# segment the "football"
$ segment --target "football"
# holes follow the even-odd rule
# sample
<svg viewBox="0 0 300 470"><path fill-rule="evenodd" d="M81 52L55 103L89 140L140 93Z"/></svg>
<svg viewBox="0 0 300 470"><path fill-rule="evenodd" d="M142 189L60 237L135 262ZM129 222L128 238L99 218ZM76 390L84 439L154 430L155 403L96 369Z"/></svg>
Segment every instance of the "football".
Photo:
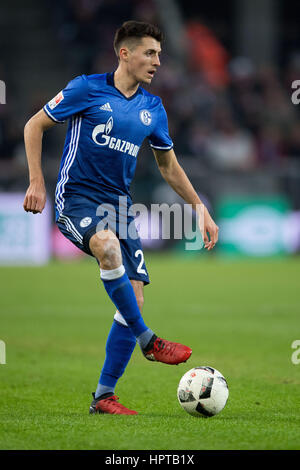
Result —
<svg viewBox="0 0 300 470"><path fill-rule="evenodd" d="M225 407L229 394L227 382L223 375L217 370L208 366L203 366L199 367L196 367L190 370L183 375L178 385L177 394L178 400L182 408L191 415L197 417L211 417L216 415Z"/></svg>

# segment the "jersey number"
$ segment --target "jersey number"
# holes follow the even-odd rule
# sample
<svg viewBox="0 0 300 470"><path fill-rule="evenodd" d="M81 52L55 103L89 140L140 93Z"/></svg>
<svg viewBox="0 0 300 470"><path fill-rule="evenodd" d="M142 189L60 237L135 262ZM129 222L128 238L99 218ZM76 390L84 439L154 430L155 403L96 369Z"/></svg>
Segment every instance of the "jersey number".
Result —
<svg viewBox="0 0 300 470"><path fill-rule="evenodd" d="M147 275L146 270L142 268L142 267L144 263L144 256L142 250L141 251L140 249L135 252L135 256L136 258L140 256L141 258L140 262L137 269L137 272L141 274Z"/></svg>

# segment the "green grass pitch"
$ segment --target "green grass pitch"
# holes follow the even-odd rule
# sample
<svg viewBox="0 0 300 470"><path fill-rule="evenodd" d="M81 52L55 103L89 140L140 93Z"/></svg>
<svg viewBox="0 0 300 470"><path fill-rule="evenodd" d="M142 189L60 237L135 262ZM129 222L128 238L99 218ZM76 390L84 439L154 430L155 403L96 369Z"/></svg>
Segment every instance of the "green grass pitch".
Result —
<svg viewBox="0 0 300 470"><path fill-rule="evenodd" d="M116 390L122 404L139 411L139 416L88 415L88 408L97 383L104 357L105 340L111 325L114 310L100 282L97 265L92 259L66 263L55 261L45 267L27 268L1 268L0 339L6 343L6 364L0 365L0 449L105 449L124 450L269 449L300 449L300 411L299 402L300 366L292 363L292 342L300 338L299 258L268 260L223 261L210 253L191 259L146 255L152 285L145 289L144 317L147 324L160 336L190 345L194 352L186 364L171 366L145 361L137 346L130 363ZM180 378L187 370L199 365L210 365L221 371L229 383L229 399L224 410L213 418L194 418L185 413L177 402L176 390Z"/></svg>

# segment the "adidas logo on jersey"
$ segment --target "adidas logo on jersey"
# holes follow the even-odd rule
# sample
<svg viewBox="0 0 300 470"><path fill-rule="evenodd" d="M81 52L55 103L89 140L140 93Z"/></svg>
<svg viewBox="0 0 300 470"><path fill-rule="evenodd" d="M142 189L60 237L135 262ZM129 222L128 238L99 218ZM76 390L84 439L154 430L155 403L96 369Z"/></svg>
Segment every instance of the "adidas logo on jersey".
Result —
<svg viewBox="0 0 300 470"><path fill-rule="evenodd" d="M99 108L102 110L113 112L112 111L111 107L108 101L107 103L106 103Z"/></svg>

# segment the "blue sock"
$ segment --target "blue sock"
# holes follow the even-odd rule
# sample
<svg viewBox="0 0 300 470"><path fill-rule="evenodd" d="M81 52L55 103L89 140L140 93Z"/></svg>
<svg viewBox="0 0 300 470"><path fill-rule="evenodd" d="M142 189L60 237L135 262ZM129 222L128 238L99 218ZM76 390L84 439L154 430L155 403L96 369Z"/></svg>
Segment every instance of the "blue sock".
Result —
<svg viewBox="0 0 300 470"><path fill-rule="evenodd" d="M107 292L117 309L122 315L135 337L138 337L148 329L144 322L139 309L133 288L122 264L120 267L112 270L100 270L102 281Z"/></svg>
<svg viewBox="0 0 300 470"><path fill-rule="evenodd" d="M136 343L135 337L129 328L115 321L114 321L107 339L106 346L106 358L101 373L98 386L95 395L96 398L107 393L114 394L114 390L118 379L122 376L134 350Z"/></svg>

